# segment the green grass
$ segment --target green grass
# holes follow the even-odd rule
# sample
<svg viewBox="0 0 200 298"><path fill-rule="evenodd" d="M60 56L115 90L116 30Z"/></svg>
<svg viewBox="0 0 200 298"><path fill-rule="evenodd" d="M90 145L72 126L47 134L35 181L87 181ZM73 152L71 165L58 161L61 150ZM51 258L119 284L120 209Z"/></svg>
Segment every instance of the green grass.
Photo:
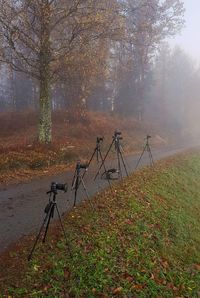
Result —
<svg viewBox="0 0 200 298"><path fill-rule="evenodd" d="M19 253L22 259L26 256L29 247L12 256L14 264L17 258L19 264L7 269L2 287L2 295L16 297L69 297L100 297L200 297L200 152L187 153L159 163L154 170L146 168L115 186L113 192L107 191L94 199L95 211L86 203L70 213L65 220L65 225L72 253L71 259L66 248L62 234L54 231L48 238L47 244L38 246L33 259L30 263L19 261ZM21 266L21 273L16 277L17 267Z"/></svg>

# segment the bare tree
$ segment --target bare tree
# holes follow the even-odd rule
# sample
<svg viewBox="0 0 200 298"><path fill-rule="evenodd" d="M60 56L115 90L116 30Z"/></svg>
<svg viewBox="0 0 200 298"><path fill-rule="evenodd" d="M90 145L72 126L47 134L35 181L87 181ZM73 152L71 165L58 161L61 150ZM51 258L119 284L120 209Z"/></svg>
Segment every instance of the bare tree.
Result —
<svg viewBox="0 0 200 298"><path fill-rule="evenodd" d="M119 67L122 68L120 64L124 65L125 79L125 83L127 86L127 79L129 82L129 87L125 89L132 88L132 91L129 92L129 96L131 97L131 94L136 97L137 103L136 109L137 109L140 121L142 119L142 115L144 103L144 95L148 73L150 68L150 63L155 54L160 42L167 37L175 35L182 27L184 22L183 17L184 11L183 2L179 0L164 1L156 0L128 0L123 1L126 18L126 37L123 44L123 53L119 62ZM131 107L127 104L128 111L131 111ZM134 102L133 98L130 98L129 103Z"/></svg>
<svg viewBox="0 0 200 298"><path fill-rule="evenodd" d="M82 0L0 0L0 25L1 37L3 37L1 53L1 62L8 63L14 70L23 72L38 80L40 93L39 100L40 115L38 135L39 142L48 143L52 141L51 124L51 112L50 89L51 82L56 80L59 76L60 66L63 62L69 60L73 51L75 54L75 49L81 49L81 45L86 45L100 38L108 38L109 35L115 36L115 32L119 29L116 25L117 7L117 1L110 1Z"/></svg>

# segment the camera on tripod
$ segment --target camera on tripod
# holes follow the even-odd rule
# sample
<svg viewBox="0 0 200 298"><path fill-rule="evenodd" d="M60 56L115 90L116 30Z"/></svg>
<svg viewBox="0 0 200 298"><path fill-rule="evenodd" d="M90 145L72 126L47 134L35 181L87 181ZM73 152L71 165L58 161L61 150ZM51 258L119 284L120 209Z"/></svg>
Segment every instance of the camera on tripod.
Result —
<svg viewBox="0 0 200 298"><path fill-rule="evenodd" d="M101 137L97 137L97 143L103 142L103 139L105 138Z"/></svg>
<svg viewBox="0 0 200 298"><path fill-rule="evenodd" d="M120 131L116 131L114 132L115 136L120 135L123 133Z"/></svg>
<svg viewBox="0 0 200 298"><path fill-rule="evenodd" d="M147 139L151 138L151 136L149 135L147 135Z"/></svg>
<svg viewBox="0 0 200 298"><path fill-rule="evenodd" d="M77 163L76 167L78 170L82 169L86 169L87 171L88 165L89 164L81 164L80 160L79 162L78 160Z"/></svg>
<svg viewBox="0 0 200 298"><path fill-rule="evenodd" d="M55 193L57 193L57 189L58 190L62 191L67 192L68 188L68 187L67 183L64 184L52 182L51 184L51 188L50 192Z"/></svg>
<svg viewBox="0 0 200 298"><path fill-rule="evenodd" d="M114 134L113 139L121 140L124 138L121 137L122 133L121 131L115 131Z"/></svg>
<svg viewBox="0 0 200 298"><path fill-rule="evenodd" d="M68 247L68 249L71 257L71 254L69 245L64 228L64 226L62 222L61 215L59 212L56 201L57 192L58 190L62 191L67 192L68 188L67 183L64 184L53 182L52 181L50 190L46 193L49 194L49 201L44 210L45 215L46 214L43 222L41 226L38 234L36 238L33 246L31 251L28 256L28 260L30 261L32 257L33 253L38 242L43 229L45 227L45 230L42 242L44 243L45 242L49 226L51 219L53 219L55 211L56 213L57 211L58 218L66 240L66 244Z"/></svg>

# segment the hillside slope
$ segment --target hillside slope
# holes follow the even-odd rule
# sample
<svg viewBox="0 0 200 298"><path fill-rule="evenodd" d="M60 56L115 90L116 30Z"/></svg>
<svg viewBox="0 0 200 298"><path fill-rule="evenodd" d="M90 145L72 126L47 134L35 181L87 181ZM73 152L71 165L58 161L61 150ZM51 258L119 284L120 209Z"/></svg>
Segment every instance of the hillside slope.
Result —
<svg viewBox="0 0 200 298"><path fill-rule="evenodd" d="M200 152L191 152L186 154L182 154L158 163L155 169L147 168L138 172L134 175L115 186L112 191L107 191L94 198L93 203L94 209L87 203L80 206L67 215L64 222L70 244L72 257L70 257L63 238L57 227L53 228L45 245L39 245L31 262L27 264L26 257L33 243L32 237L14 250L2 256L0 260L2 268L0 275L0 294L16 297L144 297L200 297L200 157Z"/></svg>

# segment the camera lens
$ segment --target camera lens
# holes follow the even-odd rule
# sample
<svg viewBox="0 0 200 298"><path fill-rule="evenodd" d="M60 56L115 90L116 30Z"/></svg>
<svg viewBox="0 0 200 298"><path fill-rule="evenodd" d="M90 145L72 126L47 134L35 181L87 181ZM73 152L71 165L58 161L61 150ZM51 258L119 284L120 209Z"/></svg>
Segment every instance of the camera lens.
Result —
<svg viewBox="0 0 200 298"><path fill-rule="evenodd" d="M67 192L68 188L68 187L67 183L63 184L58 184L60 183L56 184L56 188L57 190L61 190L65 192Z"/></svg>

